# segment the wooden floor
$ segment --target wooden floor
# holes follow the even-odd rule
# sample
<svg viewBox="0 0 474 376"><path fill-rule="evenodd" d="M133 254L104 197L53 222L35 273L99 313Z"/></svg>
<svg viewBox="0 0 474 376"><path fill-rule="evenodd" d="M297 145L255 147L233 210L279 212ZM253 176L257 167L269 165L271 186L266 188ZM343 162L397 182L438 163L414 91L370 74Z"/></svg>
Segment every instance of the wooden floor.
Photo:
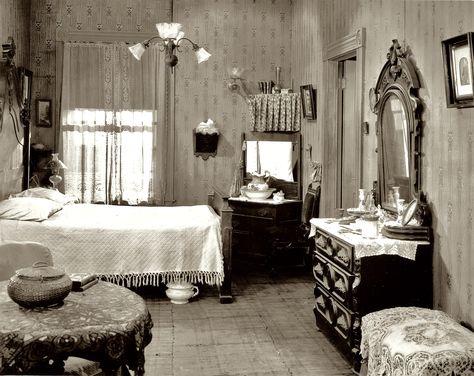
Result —
<svg viewBox="0 0 474 376"><path fill-rule="evenodd" d="M313 311L314 300L313 291L314 284L311 275L282 274L275 278L269 278L266 273L244 273L240 271L234 277L233 291L235 298L234 304L219 305L217 288L203 287L200 295L184 305L172 305L162 291L142 292L146 300L154 322L152 343L146 348L146 374L168 376L197 375L280 375L311 376L352 375L349 364L341 356L323 334L317 331Z"/></svg>

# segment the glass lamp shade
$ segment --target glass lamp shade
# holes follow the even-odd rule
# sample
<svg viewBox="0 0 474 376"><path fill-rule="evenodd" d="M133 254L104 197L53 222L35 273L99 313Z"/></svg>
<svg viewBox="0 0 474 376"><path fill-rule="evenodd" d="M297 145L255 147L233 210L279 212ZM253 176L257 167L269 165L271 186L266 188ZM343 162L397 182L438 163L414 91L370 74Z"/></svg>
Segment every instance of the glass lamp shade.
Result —
<svg viewBox="0 0 474 376"><path fill-rule="evenodd" d="M52 174L49 178L49 180L52 184L53 189L57 189L57 185L62 181L62 177L59 174L60 170L63 169L67 169L66 165L58 158L58 153L52 153L52 159L47 163L46 168L50 169Z"/></svg>
<svg viewBox="0 0 474 376"><path fill-rule="evenodd" d="M142 43L138 43L134 45L129 47L129 50L132 54L137 60L140 60L142 56L146 49L145 45Z"/></svg>
<svg viewBox="0 0 474 376"><path fill-rule="evenodd" d="M204 49L205 48L199 47L195 52L198 64L199 64L208 60L212 55Z"/></svg>
<svg viewBox="0 0 474 376"><path fill-rule="evenodd" d="M49 181L51 182L52 186L53 189L57 189L57 186L61 183L62 179L62 177L60 175L56 174L49 176Z"/></svg>
<svg viewBox="0 0 474 376"><path fill-rule="evenodd" d="M61 169L67 169L66 165L60 160L59 161L58 153L52 153L52 159L48 162L47 167L48 168L52 170L56 170L58 171Z"/></svg>
<svg viewBox="0 0 474 376"><path fill-rule="evenodd" d="M185 34L183 33L185 32L181 31L177 34L176 39L176 41L178 41L182 38L183 38Z"/></svg>
<svg viewBox="0 0 474 376"><path fill-rule="evenodd" d="M238 79L242 78L243 73L245 72L245 68L237 67L233 67L229 69L228 70L228 71L230 78L234 79Z"/></svg>
<svg viewBox="0 0 474 376"><path fill-rule="evenodd" d="M184 37L184 32L181 32L182 25L179 23L158 23L156 25L159 35L162 39L178 39L178 35L180 38Z"/></svg>

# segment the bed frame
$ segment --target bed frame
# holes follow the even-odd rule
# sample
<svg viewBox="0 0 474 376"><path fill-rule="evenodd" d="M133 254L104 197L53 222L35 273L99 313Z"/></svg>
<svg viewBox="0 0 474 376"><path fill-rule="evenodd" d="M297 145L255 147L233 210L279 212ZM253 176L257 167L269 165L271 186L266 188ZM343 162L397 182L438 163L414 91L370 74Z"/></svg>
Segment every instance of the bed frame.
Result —
<svg viewBox="0 0 474 376"><path fill-rule="evenodd" d="M221 218L221 234L223 245L224 271L224 280L222 286L219 287L219 296L221 304L232 303L233 300L231 292L231 284L232 234L232 210L228 203L229 196L223 194L213 187L212 192L208 196L208 203ZM22 173L22 189L27 189L29 185L30 149L30 129L28 121L22 121L24 125L23 129L24 133L23 152L23 171L19 168ZM4 71L4 66L15 67L8 61L1 61L0 72L0 84L6 79L6 75Z"/></svg>
<svg viewBox="0 0 474 376"><path fill-rule="evenodd" d="M223 194L216 189L213 188L212 193L208 194L208 203L221 218L221 236L223 244L222 253L223 251L224 265L224 280L222 286L219 287L219 295L220 303L225 304L232 303L233 300L231 290L231 277L232 243L232 210L228 203L229 196ZM24 182L28 182L29 169L29 162L26 157L24 161L23 180ZM25 128L25 139L29 139L29 128ZM25 142L25 147L29 148L29 144ZM29 153L24 152L24 156L29 156ZM22 188L27 189L27 184Z"/></svg>
<svg viewBox="0 0 474 376"><path fill-rule="evenodd" d="M224 261L224 280L222 286L219 287L219 293L220 303L225 304L232 303L233 299L231 291L232 258L232 213L233 211L228 202L229 195L225 195L216 188L212 188L212 192L208 196L208 203L221 218L221 234L223 246L222 250Z"/></svg>

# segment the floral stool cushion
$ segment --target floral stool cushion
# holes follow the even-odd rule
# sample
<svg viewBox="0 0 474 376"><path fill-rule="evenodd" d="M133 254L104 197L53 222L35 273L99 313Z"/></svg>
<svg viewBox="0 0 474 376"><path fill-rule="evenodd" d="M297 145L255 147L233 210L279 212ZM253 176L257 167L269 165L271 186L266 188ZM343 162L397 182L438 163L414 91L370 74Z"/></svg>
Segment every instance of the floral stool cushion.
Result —
<svg viewBox="0 0 474 376"><path fill-rule="evenodd" d="M361 351L362 359L367 361L367 376L379 375L390 376L461 376L474 375L474 333L457 323L444 312L414 307L396 307L398 308L386 309L368 314L362 318L362 334Z"/></svg>

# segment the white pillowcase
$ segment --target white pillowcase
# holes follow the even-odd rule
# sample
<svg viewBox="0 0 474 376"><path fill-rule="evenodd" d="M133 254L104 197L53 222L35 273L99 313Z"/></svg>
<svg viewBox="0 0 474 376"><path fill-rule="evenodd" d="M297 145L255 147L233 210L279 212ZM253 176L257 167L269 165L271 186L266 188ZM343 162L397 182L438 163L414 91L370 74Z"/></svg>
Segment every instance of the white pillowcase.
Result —
<svg viewBox="0 0 474 376"><path fill-rule="evenodd" d="M43 198L51 200L64 205L71 203L79 202L79 199L77 197L70 195L66 195L62 193L57 190L40 187L34 187L36 188L31 188L23 191L17 194L12 195L9 197L32 197Z"/></svg>
<svg viewBox="0 0 474 376"><path fill-rule="evenodd" d="M28 221L37 221L39 222L45 220L58 211L62 209L63 205L54 201L45 198L29 197L14 197L6 200L0 201L0 218L4 219Z"/></svg>

